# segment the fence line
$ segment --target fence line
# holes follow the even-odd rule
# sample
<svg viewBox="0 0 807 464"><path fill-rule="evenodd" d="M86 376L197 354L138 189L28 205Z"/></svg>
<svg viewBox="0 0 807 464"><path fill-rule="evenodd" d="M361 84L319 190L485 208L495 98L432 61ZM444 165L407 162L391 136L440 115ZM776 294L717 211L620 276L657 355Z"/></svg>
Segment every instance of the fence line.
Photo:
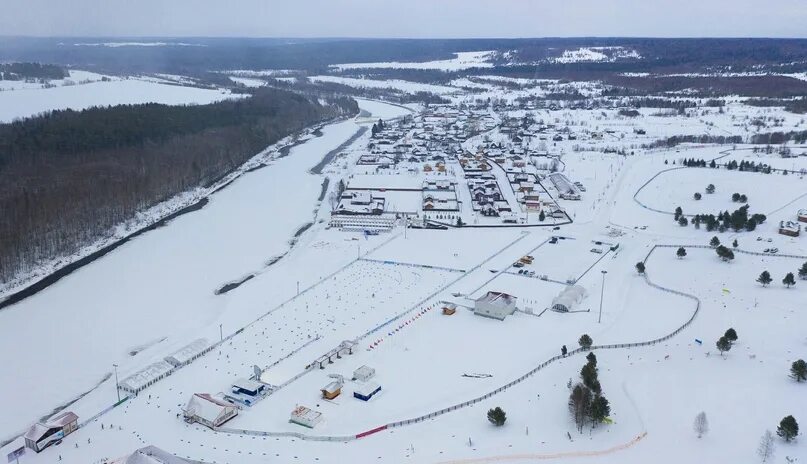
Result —
<svg viewBox="0 0 807 464"><path fill-rule="evenodd" d="M691 300L695 303L695 308L689 319L669 334L652 340L628 343L593 345L588 349L579 348L569 351L565 356L557 355L543 362L518 378L487 393L476 398L413 418L389 423L352 436L322 436L306 435L290 432L265 432L231 429L215 429L231 433L240 433L250 435L277 436L291 436L304 440L329 441L346 441L359 439L379 431L420 423L463 408L468 407L488 399L526 380L552 363L571 356L595 350L618 349L649 346L664 342L679 334L691 324L699 313L701 306L701 301L697 296L669 288L653 283L645 272L642 277L650 287ZM671 248L679 245L654 245L645 261L656 248Z"/></svg>

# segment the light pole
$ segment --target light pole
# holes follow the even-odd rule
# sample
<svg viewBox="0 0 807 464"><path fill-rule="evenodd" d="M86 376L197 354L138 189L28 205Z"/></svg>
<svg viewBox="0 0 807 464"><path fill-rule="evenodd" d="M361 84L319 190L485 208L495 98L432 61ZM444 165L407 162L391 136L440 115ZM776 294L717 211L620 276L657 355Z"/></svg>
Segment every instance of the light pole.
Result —
<svg viewBox="0 0 807 464"><path fill-rule="evenodd" d="M116 390L118 402L120 402L120 395L118 378L117 369L118 365L117 364L113 364L115 374Z"/></svg>
<svg viewBox="0 0 807 464"><path fill-rule="evenodd" d="M224 342L223 341L223 329L222 326L224 325L220 323L220 341Z"/></svg>
<svg viewBox="0 0 807 464"><path fill-rule="evenodd" d="M599 310L598 323L601 323L602 307L603 302L604 288L605 276L607 273L606 269L601 271L602 275L601 300Z"/></svg>

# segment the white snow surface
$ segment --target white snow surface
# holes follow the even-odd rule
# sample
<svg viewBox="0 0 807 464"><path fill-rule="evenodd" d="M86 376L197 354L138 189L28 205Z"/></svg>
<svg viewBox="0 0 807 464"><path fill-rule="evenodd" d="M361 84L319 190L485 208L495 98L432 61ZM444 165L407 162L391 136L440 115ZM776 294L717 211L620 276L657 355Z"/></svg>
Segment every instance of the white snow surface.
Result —
<svg viewBox="0 0 807 464"><path fill-rule="evenodd" d="M0 122L9 122L19 118L31 117L44 112L66 109L81 110L97 106L106 106L126 104L159 103L173 105L207 104L227 99L244 97L224 90L214 90L163 84L135 79L125 79L106 82L94 82L83 85L64 86L51 88L27 89L0 92Z"/></svg>
<svg viewBox="0 0 807 464"><path fill-rule="evenodd" d="M457 71L472 68L488 68L494 65L487 60L493 55L494 51L473 51L471 52L459 52L455 53L455 58L444 60L438 60L423 62L386 62L364 63L353 63L332 65L331 67L337 70L366 69L419 69L430 70Z"/></svg>

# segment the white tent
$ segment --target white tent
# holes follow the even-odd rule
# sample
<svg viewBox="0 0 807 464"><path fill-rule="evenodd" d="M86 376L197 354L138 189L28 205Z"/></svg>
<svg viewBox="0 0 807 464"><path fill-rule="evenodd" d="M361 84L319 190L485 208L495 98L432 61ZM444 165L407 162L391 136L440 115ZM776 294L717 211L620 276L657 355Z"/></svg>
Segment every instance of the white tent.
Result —
<svg viewBox="0 0 807 464"><path fill-rule="evenodd" d="M553 299L551 309L560 312L568 312L585 298L586 292L584 288L578 285L572 285L566 287L558 296Z"/></svg>

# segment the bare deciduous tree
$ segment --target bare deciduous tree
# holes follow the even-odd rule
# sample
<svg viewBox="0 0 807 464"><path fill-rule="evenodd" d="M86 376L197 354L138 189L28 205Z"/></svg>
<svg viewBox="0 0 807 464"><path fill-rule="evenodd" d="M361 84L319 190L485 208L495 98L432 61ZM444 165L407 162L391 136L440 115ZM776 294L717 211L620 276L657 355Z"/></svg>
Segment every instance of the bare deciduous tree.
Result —
<svg viewBox="0 0 807 464"><path fill-rule="evenodd" d="M759 446L757 452L760 457L764 463L769 459L773 457L774 453L774 438L772 433L770 430L766 430L766 431L761 438Z"/></svg>

